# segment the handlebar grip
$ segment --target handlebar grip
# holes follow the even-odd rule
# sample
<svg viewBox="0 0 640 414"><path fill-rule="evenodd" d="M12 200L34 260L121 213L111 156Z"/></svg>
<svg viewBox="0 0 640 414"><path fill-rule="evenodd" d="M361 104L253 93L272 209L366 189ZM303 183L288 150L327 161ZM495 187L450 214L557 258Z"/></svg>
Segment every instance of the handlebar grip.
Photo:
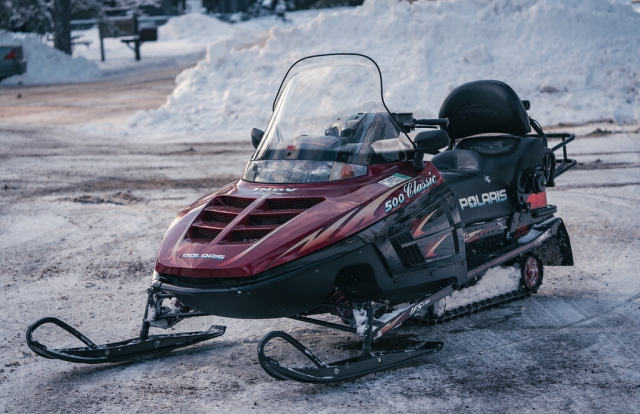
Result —
<svg viewBox="0 0 640 414"><path fill-rule="evenodd" d="M448 126L449 122L448 118L440 118L436 119L415 119L415 124L424 125L444 126Z"/></svg>

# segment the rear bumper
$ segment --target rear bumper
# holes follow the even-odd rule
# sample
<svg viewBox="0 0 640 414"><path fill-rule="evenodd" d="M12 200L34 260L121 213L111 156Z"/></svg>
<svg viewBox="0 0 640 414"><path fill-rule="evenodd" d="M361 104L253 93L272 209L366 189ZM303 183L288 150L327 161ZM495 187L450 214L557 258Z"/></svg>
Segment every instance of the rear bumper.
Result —
<svg viewBox="0 0 640 414"><path fill-rule="evenodd" d="M19 61L15 60L11 60L9 61L0 63L0 78L4 78L25 73L27 68L27 62L24 60Z"/></svg>

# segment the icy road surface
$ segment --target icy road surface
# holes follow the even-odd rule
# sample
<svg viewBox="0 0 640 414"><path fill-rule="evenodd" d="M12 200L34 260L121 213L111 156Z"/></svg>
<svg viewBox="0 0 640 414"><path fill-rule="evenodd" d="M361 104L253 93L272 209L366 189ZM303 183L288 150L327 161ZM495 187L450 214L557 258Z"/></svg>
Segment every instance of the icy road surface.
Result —
<svg viewBox="0 0 640 414"><path fill-rule="evenodd" d="M128 79L126 100L117 91L118 83L100 82L79 88L72 86L3 89L0 98L0 242L2 305L0 316L0 412L152 412L156 413L269 412L509 412L632 413L640 408L640 225L640 135L634 132L588 136L590 125L570 148L582 164L558 180L558 187L548 192L550 203L557 205L571 236L576 266L547 268L541 290L533 297L440 326L404 325L378 346L411 346L422 340L444 340L444 351L400 368L336 385L308 385L273 380L257 365L256 348L260 337L277 328L293 334L323 358L334 360L358 351L359 343L353 335L288 320L245 321L210 317L178 324L181 331L202 329L214 323L228 325L227 334L218 339L159 358L105 366L86 366L39 358L27 348L24 338L26 327L40 317L52 315L69 322L98 344L135 337L138 332L154 257L167 226L182 207L240 174L251 152L248 124L244 135L212 131L210 136L180 137L160 142L149 136L95 135L119 124L137 110L158 107L172 88L175 73ZM47 343L72 346L66 336L42 329L36 337ZM276 347L271 353L286 352Z"/></svg>

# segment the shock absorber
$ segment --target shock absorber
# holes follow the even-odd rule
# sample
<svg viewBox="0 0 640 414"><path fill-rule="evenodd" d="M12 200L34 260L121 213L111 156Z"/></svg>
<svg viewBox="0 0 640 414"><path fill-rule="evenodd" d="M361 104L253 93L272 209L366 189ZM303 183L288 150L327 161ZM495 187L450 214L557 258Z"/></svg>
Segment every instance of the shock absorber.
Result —
<svg viewBox="0 0 640 414"><path fill-rule="evenodd" d="M346 297L346 295L341 291L339 287L333 286L331 293L330 298L331 303L346 307L350 307L351 303ZM351 308L345 308L342 307L334 309L333 313L340 317L342 321L345 325L351 326L355 326L355 319Z"/></svg>

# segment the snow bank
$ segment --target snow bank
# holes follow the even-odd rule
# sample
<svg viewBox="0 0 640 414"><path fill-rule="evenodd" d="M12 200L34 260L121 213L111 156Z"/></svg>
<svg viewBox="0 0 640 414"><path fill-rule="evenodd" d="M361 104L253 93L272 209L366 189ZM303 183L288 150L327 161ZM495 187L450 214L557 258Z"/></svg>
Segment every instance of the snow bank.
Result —
<svg viewBox="0 0 640 414"><path fill-rule="evenodd" d="M159 41L180 40L193 40L206 39L210 42L222 37L229 37L237 30L234 25L220 21L219 19L196 13L191 13L172 18L165 24L158 28Z"/></svg>
<svg viewBox="0 0 640 414"><path fill-rule="evenodd" d="M96 64L82 57L73 57L59 51L42 42L39 36L30 34L14 33L0 31L0 44L7 45L22 45L24 56L27 62L27 72L22 75L16 75L2 81L2 85L11 84L40 84L81 82L99 79L102 75Z"/></svg>
<svg viewBox="0 0 640 414"><path fill-rule="evenodd" d="M545 125L564 123L584 123L595 120L614 119L620 123L636 123L640 118L638 91L640 87L640 15L628 4L619 4L614 0L458 0L414 3L392 0L367 0L363 6L351 9L324 12L308 23L290 28L273 28L265 46L232 51L224 40L208 45L206 59L177 78L178 86L162 108L139 113L130 120L129 127L142 129L159 134L209 133L221 129L240 129L249 131L251 127L265 128L271 113L271 105L280 82L289 66L298 59L311 54L337 52L356 52L369 55L379 63L383 72L386 99L391 111L412 111L420 117L435 117L443 100L451 89L465 82L480 79L499 79L513 86L522 98L532 100L531 115Z"/></svg>

